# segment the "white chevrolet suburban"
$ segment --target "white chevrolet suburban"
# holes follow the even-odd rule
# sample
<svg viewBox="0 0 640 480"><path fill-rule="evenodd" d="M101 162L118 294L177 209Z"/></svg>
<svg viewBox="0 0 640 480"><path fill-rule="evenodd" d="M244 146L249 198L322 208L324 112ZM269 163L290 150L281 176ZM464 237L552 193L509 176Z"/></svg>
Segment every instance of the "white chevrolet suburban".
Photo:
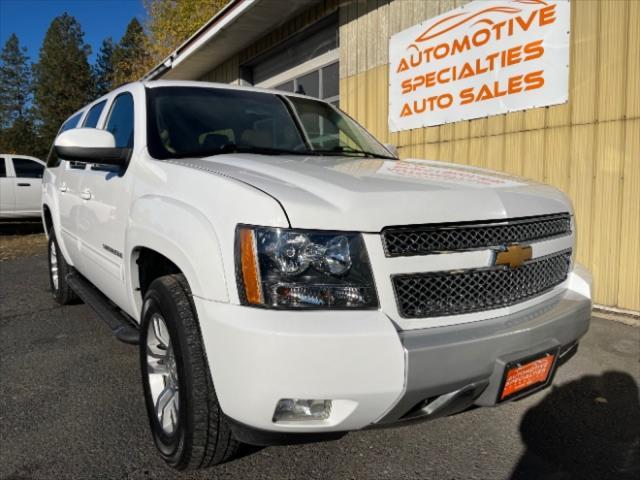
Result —
<svg viewBox="0 0 640 480"><path fill-rule="evenodd" d="M127 84L78 111L65 125L51 149L43 184L42 212L49 243L49 275L54 299L64 305L79 297L109 323L118 339L139 345L142 380L152 435L163 459L178 469L204 467L230 459L240 444L273 445L338 438L349 431L406 424L458 413L476 406L491 406L523 397L550 385L558 367L570 358L590 324L591 282L588 272L574 263L575 227L570 201L553 187L480 169L424 160L401 161L346 114L327 103L301 95L209 83L163 81Z"/></svg>

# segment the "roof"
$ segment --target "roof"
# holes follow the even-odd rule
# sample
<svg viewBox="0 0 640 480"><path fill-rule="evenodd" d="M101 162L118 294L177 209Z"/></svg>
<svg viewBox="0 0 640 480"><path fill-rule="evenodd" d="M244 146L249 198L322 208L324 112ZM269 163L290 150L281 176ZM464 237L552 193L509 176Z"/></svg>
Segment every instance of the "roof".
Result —
<svg viewBox="0 0 640 480"><path fill-rule="evenodd" d="M215 15L194 34L175 50L162 62L145 74L142 80L152 80L161 78L197 80L213 68L256 41L303 10L322 2L322 0L230 0L228 4Z"/></svg>
<svg viewBox="0 0 640 480"><path fill-rule="evenodd" d="M214 88L241 91L249 91L279 95L283 95L303 98L317 100L317 99L303 94L299 94L280 90L261 88L259 87L235 85L226 83L221 83L201 81L183 80L155 80L149 81L136 82L141 83L147 88L170 87L189 87L210 88Z"/></svg>
<svg viewBox="0 0 640 480"><path fill-rule="evenodd" d="M70 115L64 120L63 124L73 117L78 114L84 114L85 110L99 103L116 92L121 90L125 90L132 85L141 85L146 88L169 87L190 87L213 88L244 91L252 91L256 92L305 98L312 98L305 95L278 90L249 86L242 86L225 83L221 83L189 80L163 80L144 80L131 82L127 83L84 105Z"/></svg>

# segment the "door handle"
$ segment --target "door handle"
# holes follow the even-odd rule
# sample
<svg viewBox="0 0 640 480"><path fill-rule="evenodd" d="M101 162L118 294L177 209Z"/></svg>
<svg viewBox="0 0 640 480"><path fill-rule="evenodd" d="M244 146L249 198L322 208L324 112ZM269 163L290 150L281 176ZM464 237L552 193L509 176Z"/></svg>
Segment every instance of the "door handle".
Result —
<svg viewBox="0 0 640 480"><path fill-rule="evenodd" d="M66 183L63 182L59 187L59 191L65 193L63 192L67 192L68 188Z"/></svg>
<svg viewBox="0 0 640 480"><path fill-rule="evenodd" d="M18 183L17 186L22 187L27 187L32 185L29 183Z"/></svg>
<svg viewBox="0 0 640 480"><path fill-rule="evenodd" d="M80 198L84 199L85 200L90 200L92 197L92 192L88 189L84 189L80 194Z"/></svg>

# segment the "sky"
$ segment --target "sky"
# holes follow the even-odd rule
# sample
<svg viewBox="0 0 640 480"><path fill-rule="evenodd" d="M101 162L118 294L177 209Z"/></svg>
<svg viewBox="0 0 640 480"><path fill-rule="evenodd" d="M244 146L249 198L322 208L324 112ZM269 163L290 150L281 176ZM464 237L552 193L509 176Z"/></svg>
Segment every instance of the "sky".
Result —
<svg viewBox="0 0 640 480"><path fill-rule="evenodd" d="M84 39L92 48L92 53L89 60L92 64L104 38L111 36L116 42L123 35L127 25L134 16L142 21L145 16L145 12L142 0L0 0L0 48L4 45L7 39L12 33L16 33L22 46L26 46L31 61L36 63L41 45L50 23L55 17L66 12L75 17L80 23L85 34Z"/></svg>

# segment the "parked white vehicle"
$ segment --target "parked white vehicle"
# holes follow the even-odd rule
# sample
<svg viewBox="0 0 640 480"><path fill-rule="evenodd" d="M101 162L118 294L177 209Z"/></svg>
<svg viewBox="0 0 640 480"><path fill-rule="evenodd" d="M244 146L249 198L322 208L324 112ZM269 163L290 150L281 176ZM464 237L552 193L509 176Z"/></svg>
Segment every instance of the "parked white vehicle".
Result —
<svg viewBox="0 0 640 480"><path fill-rule="evenodd" d="M37 217L41 215L42 204L41 200L42 192L42 178L45 167L45 163L36 158L27 156L10 154L1 154L0 159L0 219Z"/></svg>
<svg viewBox="0 0 640 480"><path fill-rule="evenodd" d="M153 438L163 458L176 469L205 467L231 458L240 442L268 445L336 438L349 431L431 419L518 398L550 385L556 369L574 353L590 322L590 275L573 261L574 229L571 202L554 187L479 169L423 160L401 161L351 119L331 105L302 95L207 83L168 81L126 84L73 116L56 140L44 177L43 218L50 241L49 260L52 295L63 305L78 295L111 325L119 339L140 344L142 379Z"/></svg>

